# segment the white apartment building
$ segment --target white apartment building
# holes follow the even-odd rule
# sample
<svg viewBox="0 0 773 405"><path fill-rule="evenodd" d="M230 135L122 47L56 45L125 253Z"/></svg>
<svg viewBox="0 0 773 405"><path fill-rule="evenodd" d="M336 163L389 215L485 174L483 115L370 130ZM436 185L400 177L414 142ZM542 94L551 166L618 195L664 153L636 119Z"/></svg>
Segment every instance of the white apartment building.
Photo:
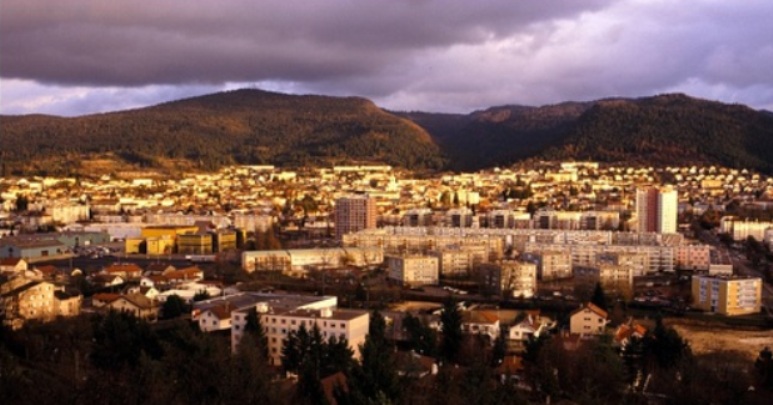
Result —
<svg viewBox="0 0 773 405"><path fill-rule="evenodd" d="M393 280L405 286L412 287L426 285L436 285L439 281L439 262L438 257L433 256L413 255L388 255L384 258L387 265L389 279Z"/></svg>
<svg viewBox="0 0 773 405"><path fill-rule="evenodd" d="M315 326L319 329L322 337L327 340L334 336L339 340L344 339L348 341L349 347L354 353L354 359L358 361L361 357L359 348L365 341L369 327L369 315L368 311L337 309L333 307L311 308L297 308L281 310L272 308L268 303L258 303L256 307L267 338L269 362L273 365L280 365L283 345L290 332L298 330L302 325L310 332ZM242 338L250 308L245 308L232 312L232 349L235 350Z"/></svg>
<svg viewBox="0 0 773 405"><path fill-rule="evenodd" d="M476 254L469 250L462 249L458 247L452 247L448 248L441 248L432 254L438 258L439 268L439 274L452 277L457 276L467 276L476 261Z"/></svg>
<svg viewBox="0 0 773 405"><path fill-rule="evenodd" d="M678 197L677 191L671 187L656 188L652 187L636 190L636 209L638 228L638 232L677 233Z"/></svg>

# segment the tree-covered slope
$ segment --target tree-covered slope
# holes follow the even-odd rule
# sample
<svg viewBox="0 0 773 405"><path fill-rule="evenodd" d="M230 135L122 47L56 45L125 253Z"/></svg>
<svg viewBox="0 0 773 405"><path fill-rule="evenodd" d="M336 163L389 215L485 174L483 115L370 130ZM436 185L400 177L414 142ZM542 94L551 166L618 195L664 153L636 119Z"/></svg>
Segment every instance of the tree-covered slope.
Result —
<svg viewBox="0 0 773 405"><path fill-rule="evenodd" d="M232 163L269 163L281 165L295 165L327 162L366 161L381 162L411 168L440 168L443 163L440 151L426 132L410 121L387 113L366 99L313 96L294 96L255 90L238 90L172 102L141 109L69 118L36 115L0 117L2 162L16 169L28 167L29 161L51 161L50 167L72 167L80 156L112 153L128 161L152 167L158 159L182 159L191 161L200 168L209 169Z"/></svg>

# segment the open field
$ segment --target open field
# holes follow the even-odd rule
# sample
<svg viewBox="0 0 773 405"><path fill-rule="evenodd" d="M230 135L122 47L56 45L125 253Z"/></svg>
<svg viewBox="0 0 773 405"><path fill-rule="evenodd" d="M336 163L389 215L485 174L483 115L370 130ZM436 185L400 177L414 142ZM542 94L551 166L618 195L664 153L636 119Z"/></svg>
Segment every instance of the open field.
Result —
<svg viewBox="0 0 773 405"><path fill-rule="evenodd" d="M773 348L773 330L750 329L746 330L740 329L733 329L717 323L710 323L685 319L667 319L666 324L673 327L682 337L689 341L692 351L697 355L723 351L734 351L742 354L750 361L756 359L760 350L767 346Z"/></svg>

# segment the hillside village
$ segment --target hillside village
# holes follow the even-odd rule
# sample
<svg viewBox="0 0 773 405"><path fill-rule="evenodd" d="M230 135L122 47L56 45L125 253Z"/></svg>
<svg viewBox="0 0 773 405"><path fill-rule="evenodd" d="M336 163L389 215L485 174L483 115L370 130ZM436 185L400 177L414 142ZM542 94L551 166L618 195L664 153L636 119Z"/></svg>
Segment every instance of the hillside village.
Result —
<svg viewBox="0 0 773 405"><path fill-rule="evenodd" d="M366 365L375 324L400 358L395 370L414 379L414 398L448 371L443 364L474 368L472 357L491 358L490 374L512 379L516 395L540 401L572 391L566 380L551 388L539 369L547 361L536 353L564 354L575 362L607 343L619 362L631 368L620 381L626 392L654 398L669 394L664 375L673 365L658 358L668 351L659 345L672 337L671 322L708 324L720 329L769 330L773 321L773 254L773 178L748 170L719 167L631 167L590 162L539 162L467 173L422 174L383 165L339 166L288 170L271 166L231 166L214 173L197 173L174 179L143 173L115 173L87 178L0 178L0 308L4 327L13 333L64 320L124 313L162 329L183 318L202 333L218 337L236 354L245 334L261 324L267 366L305 387L302 361L291 368L288 354L299 336L315 331L332 347L344 341L356 363ZM329 375L317 376L329 403L339 401L331 385L356 386L358 377L331 366ZM450 324L460 333L456 349L450 348ZM773 344L770 338L748 349L755 353ZM660 364L656 370L639 360L650 355Z"/></svg>

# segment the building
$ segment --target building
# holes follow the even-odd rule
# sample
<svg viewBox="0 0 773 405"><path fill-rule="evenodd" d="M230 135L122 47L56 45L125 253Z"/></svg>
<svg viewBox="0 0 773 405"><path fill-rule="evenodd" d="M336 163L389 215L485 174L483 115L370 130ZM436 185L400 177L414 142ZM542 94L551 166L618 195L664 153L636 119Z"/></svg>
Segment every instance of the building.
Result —
<svg viewBox="0 0 773 405"><path fill-rule="evenodd" d="M340 240L344 235L366 229L376 228L378 214L375 200L365 195L358 195L354 196L340 198L335 201L335 224L336 238Z"/></svg>
<svg viewBox="0 0 773 405"><path fill-rule="evenodd" d="M223 252L237 249L237 232L232 230L221 230L213 232L213 252Z"/></svg>
<svg viewBox="0 0 773 405"><path fill-rule="evenodd" d="M305 249L246 251L242 253L242 267L246 272L261 271L280 271L288 273L304 273L310 269L329 268L334 268L346 266L369 267L380 264L384 261L383 250L378 247L347 247L343 248L327 248Z"/></svg>
<svg viewBox="0 0 773 405"><path fill-rule="evenodd" d="M533 297L537 290L537 265L533 263L513 260L502 260L495 263L485 263L477 265L474 270L475 275L484 292L495 295L510 295L514 297L530 298Z"/></svg>
<svg viewBox="0 0 773 405"><path fill-rule="evenodd" d="M385 259L388 271L388 278L397 282L404 286L413 287L425 285L436 285L439 281L439 261L437 257L433 256L411 255L387 255Z"/></svg>
<svg viewBox="0 0 773 405"><path fill-rule="evenodd" d="M537 264L537 276L539 280L545 281L572 278L572 257L570 253L565 251L556 250L554 251L544 251L537 253L525 253L520 256L522 260Z"/></svg>
<svg viewBox="0 0 773 405"><path fill-rule="evenodd" d="M94 307L98 307L104 310L113 310L119 312L124 312L132 315L140 319L144 319L150 321L156 321L159 311L159 306L157 302L148 298L140 293L123 295L117 294L96 294L93 298L93 303Z"/></svg>
<svg viewBox="0 0 773 405"><path fill-rule="evenodd" d="M587 303L571 313L570 318L570 333L576 335L584 336L593 335L599 335L603 334L609 321L609 317L606 311L591 303Z"/></svg>
<svg viewBox="0 0 773 405"><path fill-rule="evenodd" d="M708 245L681 245L676 248L676 267L681 270L704 271L709 270L711 262L711 247Z"/></svg>
<svg viewBox="0 0 773 405"><path fill-rule="evenodd" d="M762 290L762 282L761 278L730 276L693 275L692 284L693 307L705 311L731 316L757 313L761 310Z"/></svg>
<svg viewBox="0 0 773 405"><path fill-rule="evenodd" d="M14 329L20 329L27 321L36 320L46 322L52 320L58 316L77 316L80 312L82 295L69 294L65 292L64 288L45 281L18 276L0 285L0 316L3 320L4 325Z"/></svg>
<svg viewBox="0 0 773 405"><path fill-rule="evenodd" d="M177 252L180 254L188 254L207 255L213 253L213 238L212 234L204 232L198 232L196 233L182 234L177 236Z"/></svg>
<svg viewBox="0 0 773 405"><path fill-rule="evenodd" d="M316 326L325 340L334 336L338 339L346 338L354 354L354 358L360 360L359 348L365 341L369 326L369 315L368 311L337 309L337 297L325 296L321 297L313 296L273 294L242 293L234 295L214 298L194 304L193 320L199 322L203 314L209 321L206 330L219 330L231 328L231 349L235 352L244 334L249 313L254 310L259 316L267 338L269 360L270 364L280 365L283 342L291 332L296 331L302 326L310 331ZM231 309L230 316L225 315L225 309Z"/></svg>
<svg viewBox="0 0 773 405"><path fill-rule="evenodd" d="M30 238L14 237L0 238L0 259L5 258L22 258L28 263L32 263L40 261L60 259L72 257L72 254L67 246L55 239L48 237L34 237Z"/></svg>
<svg viewBox="0 0 773 405"><path fill-rule="evenodd" d="M0 260L0 273L8 273L15 274L23 272L28 270L28 263L24 260L20 258L5 258Z"/></svg>
<svg viewBox="0 0 773 405"><path fill-rule="evenodd" d="M442 248L432 253L438 258L439 268L439 273L446 277L464 277L468 275L475 262L475 253L457 247L451 247L449 248Z"/></svg>
<svg viewBox="0 0 773 405"><path fill-rule="evenodd" d="M458 228L468 228L474 226L474 221L475 217L473 214L472 210L466 207L450 209L446 214L446 219L448 226Z"/></svg>
<svg viewBox="0 0 773 405"><path fill-rule="evenodd" d="M488 337L489 342L493 344L495 340L500 334L500 320L497 311L491 310L471 310L462 312L462 332L468 334L479 335Z"/></svg>
<svg viewBox="0 0 773 405"><path fill-rule="evenodd" d="M638 232L677 233L678 198L677 191L670 187L658 188L651 187L647 188L636 189L636 210L638 225Z"/></svg>
<svg viewBox="0 0 773 405"><path fill-rule="evenodd" d="M425 208L418 208L409 210L405 213L402 220L402 224L405 226L415 227L420 226L428 226L432 225L433 213L431 209Z"/></svg>

